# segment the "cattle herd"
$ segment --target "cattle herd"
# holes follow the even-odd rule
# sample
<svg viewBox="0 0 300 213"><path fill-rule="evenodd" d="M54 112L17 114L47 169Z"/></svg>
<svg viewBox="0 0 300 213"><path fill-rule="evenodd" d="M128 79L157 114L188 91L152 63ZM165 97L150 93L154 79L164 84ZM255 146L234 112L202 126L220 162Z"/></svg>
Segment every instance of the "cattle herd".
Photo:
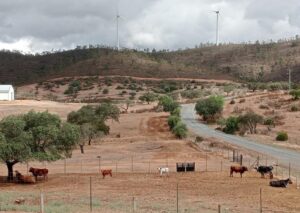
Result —
<svg viewBox="0 0 300 213"><path fill-rule="evenodd" d="M43 169L30 167L29 172L33 174L31 175L24 175L19 172L20 171L15 171L16 175L16 179L18 183L29 184L33 184L37 182L39 176L43 177L44 181L48 179L48 169L44 168ZM272 169L273 171L273 166L257 166L253 168L259 173L260 173L262 178L265 178L265 175L268 174L271 180L273 177ZM248 171L248 168L244 166L231 166L230 169L230 177L233 177L234 172L235 173L239 173L241 178L246 171ZM269 185L273 187L287 187L289 183L292 183L290 178L287 179L270 181ZM161 177L165 175L169 177L169 168L167 167L158 167L158 172ZM103 179L107 176L113 177L112 176L112 169L101 169L99 174L102 174ZM195 163L190 164L195 166ZM177 167L178 167L179 164L177 162ZM177 172L179 171L178 168L177 168ZM187 171L186 169L185 167L185 171Z"/></svg>

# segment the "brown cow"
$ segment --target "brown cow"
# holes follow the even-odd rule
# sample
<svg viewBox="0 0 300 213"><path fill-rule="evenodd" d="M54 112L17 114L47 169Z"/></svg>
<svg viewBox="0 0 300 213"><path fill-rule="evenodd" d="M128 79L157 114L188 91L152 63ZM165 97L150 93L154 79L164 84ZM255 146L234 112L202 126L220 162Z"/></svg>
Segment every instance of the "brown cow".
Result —
<svg viewBox="0 0 300 213"><path fill-rule="evenodd" d="M111 169L108 169L104 170L100 170L103 177L103 179L104 179L106 175L110 175L112 178L112 170Z"/></svg>
<svg viewBox="0 0 300 213"><path fill-rule="evenodd" d="M29 170L35 178L37 181L37 177L39 176L43 176L45 181L47 178L48 180L48 169L44 168L44 169L35 168L31 167Z"/></svg>
<svg viewBox="0 0 300 213"><path fill-rule="evenodd" d="M244 166L231 166L230 169L230 177L233 177L233 172L238 173L240 173L241 178L242 178L242 174L246 171L248 171L248 168Z"/></svg>
<svg viewBox="0 0 300 213"><path fill-rule="evenodd" d="M36 181L34 177L33 176L23 175L19 172L17 170L15 171L17 180L18 183L31 184L37 183L36 182Z"/></svg>

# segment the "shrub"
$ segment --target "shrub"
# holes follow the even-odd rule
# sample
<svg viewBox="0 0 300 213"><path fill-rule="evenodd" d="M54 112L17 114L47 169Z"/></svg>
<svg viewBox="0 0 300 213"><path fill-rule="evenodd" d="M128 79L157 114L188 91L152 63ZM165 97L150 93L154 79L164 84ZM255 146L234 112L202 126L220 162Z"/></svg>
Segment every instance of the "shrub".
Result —
<svg viewBox="0 0 300 213"><path fill-rule="evenodd" d="M123 90L125 88L121 86L118 86L117 85L116 90Z"/></svg>
<svg viewBox="0 0 300 213"><path fill-rule="evenodd" d="M292 90L290 93L291 97L292 95L294 100L298 100L300 96L300 90L299 89L297 90Z"/></svg>
<svg viewBox="0 0 300 213"><path fill-rule="evenodd" d="M261 109L268 109L270 108L266 105L261 104L259 107Z"/></svg>
<svg viewBox="0 0 300 213"><path fill-rule="evenodd" d="M288 139L288 134L285 132L278 132L277 135L276 140L279 141L287 141Z"/></svg>
<svg viewBox="0 0 300 213"><path fill-rule="evenodd" d="M181 95L183 98L192 99L199 98L201 96L201 92L198 90L187 90L182 92L181 91Z"/></svg>
<svg viewBox="0 0 300 213"><path fill-rule="evenodd" d="M219 96L211 96L208 98L199 100L196 105L195 108L197 114L201 115L205 121L212 120L214 120L217 115L219 114L223 111L224 101L223 97Z"/></svg>
<svg viewBox="0 0 300 213"><path fill-rule="evenodd" d="M235 100L233 98L230 102L231 105L235 104Z"/></svg>
<svg viewBox="0 0 300 213"><path fill-rule="evenodd" d="M73 81L69 84L68 89L63 93L69 95L73 95L77 93L81 90L81 85L80 81L76 80L77 81Z"/></svg>
<svg viewBox="0 0 300 213"><path fill-rule="evenodd" d="M178 107L172 111L171 114L172 115L174 115L180 117L180 111L181 111L179 107Z"/></svg>
<svg viewBox="0 0 300 213"><path fill-rule="evenodd" d="M175 127L174 127L172 131L175 135L176 137L180 138L180 139L188 137L187 136L187 130L188 132L186 125L184 123L180 122L179 121Z"/></svg>
<svg viewBox="0 0 300 213"><path fill-rule="evenodd" d="M152 101L153 102L157 100L157 96L156 94L151 92L148 92L139 97L139 101L140 100L143 102L147 102L149 105Z"/></svg>
<svg viewBox="0 0 300 213"><path fill-rule="evenodd" d="M168 120L168 124L171 130L176 126L179 121L180 123L180 117L179 117L175 115L171 115L173 116L169 116Z"/></svg>
<svg viewBox="0 0 300 213"><path fill-rule="evenodd" d="M275 123L274 118L269 117L265 119L263 124L269 126L275 126Z"/></svg>
<svg viewBox="0 0 300 213"><path fill-rule="evenodd" d="M204 141L204 138L200 136L197 136L195 139L196 144L197 143L201 143L200 142Z"/></svg>
<svg viewBox="0 0 300 213"><path fill-rule="evenodd" d="M109 92L109 90L108 89L104 89L102 93L104 94L108 94Z"/></svg>
<svg viewBox="0 0 300 213"><path fill-rule="evenodd" d="M251 134L252 134L256 133L256 129L257 125L258 124L263 122L263 117L255 113L255 112L250 111L245 114L242 115L238 118L241 125L242 125L247 129L249 129Z"/></svg>
<svg viewBox="0 0 300 213"><path fill-rule="evenodd" d="M175 109L179 107L179 104L173 100L170 96L161 96L159 99L159 106L162 106L163 107L163 111L167 112L171 112L175 110Z"/></svg>
<svg viewBox="0 0 300 213"><path fill-rule="evenodd" d="M292 112L296 112L299 111L299 106L295 105L293 105L292 107L291 105L291 110Z"/></svg>
<svg viewBox="0 0 300 213"><path fill-rule="evenodd" d="M239 119L236 117L229 117L226 121L225 125L224 132L228 134L233 134L237 131L239 130Z"/></svg>
<svg viewBox="0 0 300 213"><path fill-rule="evenodd" d="M246 99L242 98L244 99L240 99L239 103L245 103L246 101Z"/></svg>

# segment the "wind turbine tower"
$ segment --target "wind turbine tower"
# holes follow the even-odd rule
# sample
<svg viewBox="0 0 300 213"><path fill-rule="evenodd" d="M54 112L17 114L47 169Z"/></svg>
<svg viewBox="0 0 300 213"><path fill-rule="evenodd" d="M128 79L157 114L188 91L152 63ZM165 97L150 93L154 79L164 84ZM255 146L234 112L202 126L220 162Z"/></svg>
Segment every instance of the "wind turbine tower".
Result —
<svg viewBox="0 0 300 213"><path fill-rule="evenodd" d="M217 16L216 23L216 46L220 45L219 44L219 15L220 11L213 11L215 12Z"/></svg>
<svg viewBox="0 0 300 213"><path fill-rule="evenodd" d="M118 52L120 50L120 46L119 31L119 21L120 17L118 9L117 12L116 18L117 28L117 48Z"/></svg>

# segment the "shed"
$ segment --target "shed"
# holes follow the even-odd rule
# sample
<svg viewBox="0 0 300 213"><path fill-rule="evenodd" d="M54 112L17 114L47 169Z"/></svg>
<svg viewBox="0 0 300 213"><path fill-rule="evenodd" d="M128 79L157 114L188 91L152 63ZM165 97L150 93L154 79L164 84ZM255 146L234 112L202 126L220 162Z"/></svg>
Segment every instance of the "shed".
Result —
<svg viewBox="0 0 300 213"><path fill-rule="evenodd" d="M14 89L12 85L0 85L0 101L13 101L15 96L14 93Z"/></svg>

